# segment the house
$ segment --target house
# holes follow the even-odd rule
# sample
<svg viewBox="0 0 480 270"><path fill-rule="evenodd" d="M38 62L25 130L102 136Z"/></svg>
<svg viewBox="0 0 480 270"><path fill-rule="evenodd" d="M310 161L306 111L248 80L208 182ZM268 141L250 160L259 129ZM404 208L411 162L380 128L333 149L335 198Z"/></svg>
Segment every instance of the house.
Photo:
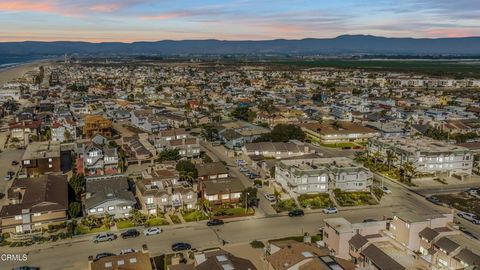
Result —
<svg viewBox="0 0 480 270"><path fill-rule="evenodd" d="M19 121L12 123L9 124L10 136L10 141L15 140L17 140L24 145L28 144L30 140L29 141L30 136L38 136L40 131L41 124L41 120L21 120L23 121Z"/></svg>
<svg viewBox="0 0 480 270"><path fill-rule="evenodd" d="M84 119L83 133L86 138L90 138L94 136L95 134L99 134L107 138L112 138L112 125L111 121L99 115L86 115Z"/></svg>
<svg viewBox="0 0 480 270"><path fill-rule="evenodd" d="M72 119L68 118L59 118L61 119L54 120L50 127L51 129L51 140L54 141L58 141L62 142L74 140L77 138L76 130L77 130L76 124Z"/></svg>
<svg viewBox="0 0 480 270"><path fill-rule="evenodd" d="M371 128L362 126L358 124L350 122L340 121L339 122L309 123L305 123L300 125L302 129L306 134L307 138L313 142L318 143L329 144L347 142L361 142L365 141L370 138L380 136L380 132Z"/></svg>
<svg viewBox="0 0 480 270"><path fill-rule="evenodd" d="M359 242L353 237L357 234L363 236L377 235L378 234L387 227L387 221L370 222L362 223L352 223L342 217L337 218L330 218L324 219L325 225L323 231L323 240L326 246L330 251L330 253L339 258L347 260L351 259L350 249L351 241L355 243Z"/></svg>
<svg viewBox="0 0 480 270"><path fill-rule="evenodd" d="M369 153L374 153L378 152L382 157L386 158L388 152L392 153L396 156L392 162L394 165L399 166L406 162L411 162L419 173L429 174L445 173L451 176L455 175L462 178L472 174L473 162L473 155L469 149L458 145L448 144L444 142L421 137L413 138L377 138L369 140L367 148Z"/></svg>
<svg viewBox="0 0 480 270"><path fill-rule="evenodd" d="M390 137L407 137L410 135L410 131L406 128L406 124L398 122L382 122L379 121L375 122L368 122L366 125L367 127L372 128L380 132L380 136L385 138Z"/></svg>
<svg viewBox="0 0 480 270"><path fill-rule="evenodd" d="M43 142L33 142L27 145L27 147L22 157L22 167L26 172L29 177L37 176L42 174L51 173L56 173L61 171L60 148L60 142L48 141Z"/></svg>
<svg viewBox="0 0 480 270"><path fill-rule="evenodd" d="M433 240L429 248L424 250L423 258L427 259L435 267L442 269L476 269L476 267L480 267L480 243L476 240L469 237L461 233L445 235Z"/></svg>
<svg viewBox="0 0 480 270"><path fill-rule="evenodd" d="M235 178L222 178L218 179L213 179L206 181L202 181L199 183L199 187L202 199L208 200L212 204L223 204L227 203L230 204L234 204L240 202L241 195L245 188L239 179Z"/></svg>
<svg viewBox="0 0 480 270"><path fill-rule="evenodd" d="M258 138L262 135L271 132L268 128L257 126L247 122L243 121L235 120L237 121L225 121L220 123L217 127L219 137L225 144L228 148L233 149L241 149L245 143L252 142Z"/></svg>
<svg viewBox="0 0 480 270"><path fill-rule="evenodd" d="M169 124L163 120L157 115L155 110L151 109L143 109L141 110L136 110L132 111L130 119L132 126L136 127L140 129L151 133L155 133L169 128Z"/></svg>
<svg viewBox="0 0 480 270"><path fill-rule="evenodd" d="M17 233L26 233L31 232L45 228L51 224L55 224L67 221L68 199L68 187L66 175L45 175L34 178L20 179L15 179L8 191L8 195L9 204L2 207L0 211L1 226L2 232Z"/></svg>
<svg viewBox="0 0 480 270"><path fill-rule="evenodd" d="M162 212L166 212L170 210L185 209L185 210L192 209L196 207L198 195L195 187L194 187L189 183L184 181L180 181L178 172L174 168L174 166L167 166L164 164L149 167L149 168L142 173L142 178L136 181L136 194L142 209L149 214L157 214L158 211Z"/></svg>
<svg viewBox="0 0 480 270"><path fill-rule="evenodd" d="M245 155L252 156L261 156L265 158L274 158L279 159L297 156L300 156L315 152L308 145L296 140L293 140L289 142L268 142L246 143L242 148L242 150Z"/></svg>
<svg viewBox="0 0 480 270"><path fill-rule="evenodd" d="M345 260L336 258L330 255L328 249L319 247L308 242L297 242L293 240L280 240L278 241L269 242L266 248L266 251L262 259L264 263L263 269L270 270L308 270L312 269L319 270L329 270L333 269L338 270L351 270L356 269L354 265Z"/></svg>
<svg viewBox="0 0 480 270"><path fill-rule="evenodd" d="M407 268L399 263L377 246L371 243L368 247L361 251L361 259L359 264L362 269L377 270L404 270Z"/></svg>
<svg viewBox="0 0 480 270"><path fill-rule="evenodd" d="M160 152L165 149L178 149L179 153L182 157L191 158L195 158L200 156L200 144L198 138L189 136L185 130L186 129L171 129L167 130L159 131L158 135L149 137L149 141L154 145L158 152Z"/></svg>
<svg viewBox="0 0 480 270"><path fill-rule="evenodd" d="M111 147L106 144L97 144L93 142L86 142L88 143L81 144L81 148L77 150L79 154L76 162L77 166L77 171L82 172L87 176L102 175L109 175L121 173L119 166L119 159L116 147Z"/></svg>
<svg viewBox="0 0 480 270"><path fill-rule="evenodd" d="M198 178L197 178L199 181L210 180L227 178L229 175L229 171L227 167L221 162L213 162L211 163L203 163L195 164L198 174Z"/></svg>
<svg viewBox="0 0 480 270"><path fill-rule="evenodd" d="M354 164L353 161L347 158L322 158L318 157L291 159L287 159L277 162L275 168L275 181L278 183L293 196L297 196L301 194L316 193L323 193L337 188L346 191L351 191L368 190L372 183L373 179L373 175L367 168Z"/></svg>
<svg viewBox="0 0 480 270"><path fill-rule="evenodd" d="M151 270L156 268L152 267L152 262L148 250L143 249L140 251L136 251L122 254L103 257L99 259L94 259L92 255L89 258L89 270Z"/></svg>
<svg viewBox="0 0 480 270"><path fill-rule="evenodd" d="M122 137L122 147L126 153L126 165L134 163L140 164L149 163L153 164L154 161L157 155L157 152L154 146L150 144L147 138L146 134L137 134L136 136L128 137Z"/></svg>
<svg viewBox="0 0 480 270"><path fill-rule="evenodd" d="M122 175L116 175L114 176L106 176L88 177L86 180L86 194L84 202L84 210L86 215L103 216L107 214L116 218L120 218L127 217L136 204L136 200L134 195L130 189L127 178Z"/></svg>
<svg viewBox="0 0 480 270"><path fill-rule="evenodd" d="M236 256L228 252L221 249L206 250L208 251L196 252L194 255L194 263L188 264L181 264L173 265L169 266L169 270L224 270L228 269L243 270L257 270L257 269L250 260L244 259Z"/></svg>

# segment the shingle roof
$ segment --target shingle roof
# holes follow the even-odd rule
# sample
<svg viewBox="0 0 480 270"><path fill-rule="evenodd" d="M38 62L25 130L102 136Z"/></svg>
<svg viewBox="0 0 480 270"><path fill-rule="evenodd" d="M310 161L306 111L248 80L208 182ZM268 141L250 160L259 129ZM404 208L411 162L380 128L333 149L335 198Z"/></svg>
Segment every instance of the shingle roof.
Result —
<svg viewBox="0 0 480 270"><path fill-rule="evenodd" d="M378 269L383 270L403 270L406 268L405 267L401 265L396 261L381 250L376 246L372 244L371 244L361 252L362 255L370 260Z"/></svg>
<svg viewBox="0 0 480 270"><path fill-rule="evenodd" d="M354 248L359 249L365 245L368 241L365 237L359 234L355 234L349 241L350 245L352 245Z"/></svg>
<svg viewBox="0 0 480 270"><path fill-rule="evenodd" d="M427 241L431 241L440 234L438 232L434 230L429 227L426 227L426 228L419 232L419 236L427 240Z"/></svg>
<svg viewBox="0 0 480 270"><path fill-rule="evenodd" d="M469 265L474 266L480 266L480 255L476 254L471 251L467 249L463 249L453 258L455 258Z"/></svg>
<svg viewBox="0 0 480 270"><path fill-rule="evenodd" d="M113 177L109 178L87 180L86 185L86 191L91 196L85 199L85 207L89 209L98 205L108 200L124 200L131 204L135 204L136 202L135 198L132 192L128 188L128 183L126 177Z"/></svg>

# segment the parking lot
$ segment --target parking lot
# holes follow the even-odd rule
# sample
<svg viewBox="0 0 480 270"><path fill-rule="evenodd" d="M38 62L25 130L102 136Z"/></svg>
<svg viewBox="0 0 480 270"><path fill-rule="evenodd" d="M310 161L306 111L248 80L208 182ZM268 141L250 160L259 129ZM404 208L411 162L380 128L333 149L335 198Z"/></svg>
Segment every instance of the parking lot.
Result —
<svg viewBox="0 0 480 270"><path fill-rule="evenodd" d="M9 149L3 149L1 154L0 152L0 178L1 176L0 183L0 192L6 194L7 189L10 187L12 180L7 181L3 179L7 174L8 171L12 171L16 173L19 169L21 165L12 165L12 161L15 160L19 162L20 163L21 158L25 150ZM4 197L1 201L0 199L1 205L2 203L2 206L5 199Z"/></svg>

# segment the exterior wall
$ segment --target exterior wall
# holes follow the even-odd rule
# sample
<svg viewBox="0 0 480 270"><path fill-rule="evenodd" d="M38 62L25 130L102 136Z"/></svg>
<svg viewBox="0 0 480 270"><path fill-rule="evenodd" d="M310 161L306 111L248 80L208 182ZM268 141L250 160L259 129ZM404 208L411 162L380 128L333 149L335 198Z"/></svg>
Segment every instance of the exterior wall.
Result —
<svg viewBox="0 0 480 270"><path fill-rule="evenodd" d="M366 190L372 185L373 181L373 176L370 172L364 171L358 172L350 172L352 173L345 172L333 177L334 181L333 182L333 188L338 188L344 191L357 191Z"/></svg>
<svg viewBox="0 0 480 270"><path fill-rule="evenodd" d="M116 218L123 218L127 216L131 210L135 203L125 201L121 200L115 200L111 201L108 201L98 205L98 206L94 207L94 208L86 209L86 214L88 215L101 216L105 215L105 213L112 215ZM120 206L120 204L124 205L126 204L130 204L127 206ZM92 209L96 209L96 212L91 212ZM109 210L109 207L113 207L114 208ZM102 207L103 211L99 211Z"/></svg>
<svg viewBox="0 0 480 270"><path fill-rule="evenodd" d="M66 211L56 211L54 212L50 212L44 213L39 216L34 215L36 214L30 213L29 216L30 222L26 222L24 223L22 219L18 220L15 220L15 217L1 218L1 224L2 232L16 232L16 226L23 225L27 225L32 229L36 229L47 228L48 224L57 223L63 222L67 220L67 215Z"/></svg>
<svg viewBox="0 0 480 270"><path fill-rule="evenodd" d="M354 236L354 232L349 232L339 233L333 228L329 226L325 226L323 236L323 240L328 248L329 250L333 251L334 255L335 256L346 260L350 260L349 249L349 245L348 241Z"/></svg>
<svg viewBox="0 0 480 270"><path fill-rule="evenodd" d="M275 181L282 185L286 190L290 190L298 194L317 193L321 193L328 192L328 174L324 173L320 175L314 176L309 176L305 175L301 176L298 176L289 171L276 166L275 171Z"/></svg>
<svg viewBox="0 0 480 270"><path fill-rule="evenodd" d="M210 194L204 193L203 198L214 204L232 203L236 203L240 202L241 192L236 192L234 193L228 193Z"/></svg>

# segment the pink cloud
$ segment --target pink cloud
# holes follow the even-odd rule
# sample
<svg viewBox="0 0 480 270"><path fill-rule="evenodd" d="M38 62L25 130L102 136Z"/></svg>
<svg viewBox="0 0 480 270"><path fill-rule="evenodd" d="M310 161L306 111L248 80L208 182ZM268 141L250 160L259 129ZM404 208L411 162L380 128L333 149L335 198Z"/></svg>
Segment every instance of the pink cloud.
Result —
<svg viewBox="0 0 480 270"><path fill-rule="evenodd" d="M426 31L427 34L432 37L466 37L471 36L474 34L473 33L466 29L451 29L445 28L447 29L433 29Z"/></svg>
<svg viewBox="0 0 480 270"><path fill-rule="evenodd" d="M93 11L98 12L106 13L115 11L121 8L121 5L117 3L107 3L105 4L100 4L92 5L89 9Z"/></svg>
<svg viewBox="0 0 480 270"><path fill-rule="evenodd" d="M54 12L55 8L55 6L49 1L44 2L38 1L26 1L20 0L8 1L9 0L0 2L0 11L7 11L18 12L23 11L46 12Z"/></svg>

